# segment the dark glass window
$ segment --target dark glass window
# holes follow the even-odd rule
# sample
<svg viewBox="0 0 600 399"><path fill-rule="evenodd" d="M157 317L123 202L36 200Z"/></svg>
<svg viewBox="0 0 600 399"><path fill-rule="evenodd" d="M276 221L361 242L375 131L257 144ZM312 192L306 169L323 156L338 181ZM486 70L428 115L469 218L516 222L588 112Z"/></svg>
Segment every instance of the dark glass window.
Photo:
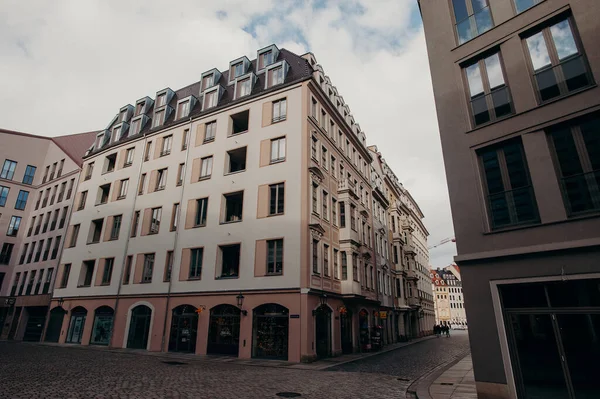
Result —
<svg viewBox="0 0 600 399"><path fill-rule="evenodd" d="M462 44L491 29L494 25L488 3L488 0L452 0L455 19L456 28L459 44Z"/></svg>

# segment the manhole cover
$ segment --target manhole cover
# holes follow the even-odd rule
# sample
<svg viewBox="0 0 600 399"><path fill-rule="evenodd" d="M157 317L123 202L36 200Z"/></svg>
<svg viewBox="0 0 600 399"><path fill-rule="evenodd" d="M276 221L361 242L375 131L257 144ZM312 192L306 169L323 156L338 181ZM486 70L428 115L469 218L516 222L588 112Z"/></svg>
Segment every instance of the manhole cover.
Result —
<svg viewBox="0 0 600 399"><path fill-rule="evenodd" d="M444 385L451 386L455 384L451 383L442 383L439 385Z"/></svg>
<svg viewBox="0 0 600 399"><path fill-rule="evenodd" d="M275 395L277 396L287 398L291 398L300 397L301 395L300 393L292 392L280 392Z"/></svg>
<svg viewBox="0 0 600 399"><path fill-rule="evenodd" d="M188 363L185 363L177 361L162 361L162 363L169 365L185 365Z"/></svg>

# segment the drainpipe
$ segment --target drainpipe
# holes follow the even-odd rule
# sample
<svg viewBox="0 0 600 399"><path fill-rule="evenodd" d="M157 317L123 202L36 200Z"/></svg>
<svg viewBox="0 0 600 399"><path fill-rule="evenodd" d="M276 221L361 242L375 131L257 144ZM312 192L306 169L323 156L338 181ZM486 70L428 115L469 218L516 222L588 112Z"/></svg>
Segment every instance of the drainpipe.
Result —
<svg viewBox="0 0 600 399"><path fill-rule="evenodd" d="M114 348L114 329L118 306L120 298L120 295L123 283L123 278L125 267L127 260L127 255L129 244L131 237L131 229L135 216L135 209L138 197L139 185L144 163L145 149L147 145L148 137L145 135L140 165L138 171L138 176L135 187L135 194L130 213L130 222L123 254L123 260L121 270L119 276L118 286L115 300L113 322L113 332L110 339L109 348Z"/></svg>
<svg viewBox="0 0 600 399"><path fill-rule="evenodd" d="M181 194L179 200L179 211L177 217L177 227L175 230L174 242L173 247L172 265L175 264L176 251L179 234L179 230L181 229L181 217L183 204L182 201L186 182L186 178L189 172L188 161L189 156L192 131L192 116L189 119L189 126L188 143L186 149L186 153L184 166L185 170L182 177ZM171 294L173 275L173 268L171 265L171 273L168 284L167 296L165 306L165 313L162 332L161 343L161 352L165 352L165 342L169 307Z"/></svg>

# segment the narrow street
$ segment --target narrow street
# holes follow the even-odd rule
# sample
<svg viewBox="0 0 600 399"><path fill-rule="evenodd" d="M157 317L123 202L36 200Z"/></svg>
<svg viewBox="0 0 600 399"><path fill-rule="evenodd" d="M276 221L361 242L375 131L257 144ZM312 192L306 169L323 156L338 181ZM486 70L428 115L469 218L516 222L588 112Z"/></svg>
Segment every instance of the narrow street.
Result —
<svg viewBox="0 0 600 399"><path fill-rule="evenodd" d="M0 342L0 398L205 398L210 399L227 398L278 398L277 393L298 393L300 398L364 398L391 399L404 398L405 391L412 381L441 363L449 361L468 350L468 340L466 332L454 332L452 337L425 340L406 347L357 361L333 367L323 371L283 368L264 367L229 363L208 357L189 357L175 358L139 353L96 350L80 347L51 346L11 342ZM174 361L181 364L164 363Z"/></svg>

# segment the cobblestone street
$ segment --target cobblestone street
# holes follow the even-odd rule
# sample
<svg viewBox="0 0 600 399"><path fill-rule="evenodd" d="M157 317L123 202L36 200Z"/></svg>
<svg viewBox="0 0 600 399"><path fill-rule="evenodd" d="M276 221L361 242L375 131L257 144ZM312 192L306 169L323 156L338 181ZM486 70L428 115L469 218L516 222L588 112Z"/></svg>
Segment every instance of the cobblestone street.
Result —
<svg viewBox="0 0 600 399"><path fill-rule="evenodd" d="M364 398L391 399L404 398L404 394L411 381L440 363L451 360L458 354L468 349L467 333L461 332L450 338L431 339L386 353L321 371L253 366L226 363L203 357L178 359L160 356L151 356L134 353L5 342L0 342L0 398L233 398L278 398L277 393L286 392L301 393L300 398ZM175 360L185 364L170 365L163 362Z"/></svg>

